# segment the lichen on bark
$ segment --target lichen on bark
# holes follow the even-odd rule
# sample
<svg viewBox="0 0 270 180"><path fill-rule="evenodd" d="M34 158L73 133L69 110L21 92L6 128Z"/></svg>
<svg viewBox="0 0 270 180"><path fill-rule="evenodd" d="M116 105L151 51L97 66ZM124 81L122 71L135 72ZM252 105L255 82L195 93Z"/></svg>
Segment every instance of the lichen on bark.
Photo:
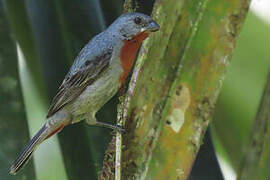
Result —
<svg viewBox="0 0 270 180"><path fill-rule="evenodd" d="M215 103L221 87L239 31L244 21L249 5L249 0L242 0L210 1L206 0L186 1L173 1L157 0L154 6L153 17L161 26L160 31L152 35L143 45L139 54L129 88L135 89L125 97L129 102L128 106L123 107L127 113L125 127L128 133L123 136L122 163L122 179L186 179L189 173L199 148L202 143L202 139L211 118Z"/></svg>

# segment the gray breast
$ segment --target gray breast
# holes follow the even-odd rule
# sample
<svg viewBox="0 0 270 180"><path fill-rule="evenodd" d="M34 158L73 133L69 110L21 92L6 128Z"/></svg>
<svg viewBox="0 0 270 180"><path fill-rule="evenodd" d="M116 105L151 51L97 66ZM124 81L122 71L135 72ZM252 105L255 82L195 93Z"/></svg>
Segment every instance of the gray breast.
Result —
<svg viewBox="0 0 270 180"><path fill-rule="evenodd" d="M86 88L80 96L73 102L69 105L67 107L74 117L79 116L83 114L90 114L88 113L94 114L108 101L116 94L120 85L119 79L122 72L123 71L121 67L119 55L120 51L114 51L109 69L97 80L92 84Z"/></svg>

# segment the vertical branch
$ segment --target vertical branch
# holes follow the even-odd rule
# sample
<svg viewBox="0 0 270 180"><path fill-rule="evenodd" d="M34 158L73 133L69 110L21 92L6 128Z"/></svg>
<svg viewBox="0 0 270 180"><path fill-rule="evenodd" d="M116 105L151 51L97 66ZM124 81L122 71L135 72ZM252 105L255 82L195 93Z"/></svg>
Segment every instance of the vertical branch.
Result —
<svg viewBox="0 0 270 180"><path fill-rule="evenodd" d="M178 57L180 62L176 76L170 90L166 104L163 110L161 120L158 126L161 132L159 137L153 140L155 144L151 159L145 164L149 167L145 174L146 179L154 179L158 177L162 179L168 178L171 179L187 179L198 151L202 143L202 139L212 116L215 103L220 91L224 77L234 49L236 41L248 11L250 0L234 0L214 1L203 1L198 10L196 7L197 17L193 22L194 26L191 26L192 32L189 36L188 42L183 51ZM186 16L177 25L178 30L173 33L172 39L181 39L180 32L187 30L181 30L186 24L190 24L190 17L194 17L195 13L192 13L195 5L192 0L192 4L186 3L182 14ZM175 57L175 49L172 44L168 49L164 59L169 59Z"/></svg>
<svg viewBox="0 0 270 180"><path fill-rule="evenodd" d="M121 180L121 160L122 142L122 136L120 132L116 132L115 145L115 180ZM125 93L121 92L119 94L119 102L117 110L117 125L121 126L122 127L124 123L123 120L124 122L123 115L122 117L123 111L122 113L125 104L124 101L124 94Z"/></svg>
<svg viewBox="0 0 270 180"><path fill-rule="evenodd" d="M236 40L249 8L249 0L215 0L211 1L205 0L183 1L173 0L169 1L160 0L155 2L153 13L153 17L160 25L161 29L144 42L138 58L129 88L133 92L128 92L123 109L123 121L127 121L124 128L128 131L123 137L121 178L126 179L187 179L207 127L210 121L215 103L221 87L230 58L234 49Z"/></svg>
<svg viewBox="0 0 270 180"><path fill-rule="evenodd" d="M130 105L130 99L132 96L133 95L136 84L136 82L140 69L141 71L142 65L143 64L137 63L139 64L135 67L133 75L131 79L129 87L127 92L125 96L122 92L120 95L119 100L120 102L118 107L118 111L117 124L124 127L127 120L128 113L128 109ZM121 162L122 142L122 134L118 132L117 132L116 136L116 140L115 161L115 180L120 180L121 178Z"/></svg>
<svg viewBox="0 0 270 180"><path fill-rule="evenodd" d="M120 126L124 126L125 122L126 122L127 110L127 109L129 105L129 99L130 97L128 93L126 98L125 99L124 90L126 88L123 88L121 92L120 90L119 96L120 94L119 101L118 109L117 124ZM121 161L122 143L122 135L120 132L116 132L115 154L115 180L121 180ZM136 1L134 2L131 0L125 0L124 5L124 10L125 12L129 12L136 11L137 5ZM133 8L133 3L135 3L134 7ZM130 88L129 91L127 92L130 92ZM133 82L132 79L131 82Z"/></svg>
<svg viewBox="0 0 270 180"><path fill-rule="evenodd" d="M270 71L269 71L264 91L262 96L261 101L254 123L252 131L250 135L250 143L246 150L245 156L243 161L242 166L239 172L238 179L241 180L247 180L257 179L260 177L259 179L266 179L270 177L269 167L270 163L270 154L269 156L270 150L269 145L270 145L269 141L270 135L270 82Z"/></svg>

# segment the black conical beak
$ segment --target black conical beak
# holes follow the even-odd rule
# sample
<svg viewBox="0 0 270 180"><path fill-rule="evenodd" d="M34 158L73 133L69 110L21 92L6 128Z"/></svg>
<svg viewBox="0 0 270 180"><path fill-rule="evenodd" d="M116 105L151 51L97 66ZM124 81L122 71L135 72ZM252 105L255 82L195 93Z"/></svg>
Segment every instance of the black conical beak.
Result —
<svg viewBox="0 0 270 180"><path fill-rule="evenodd" d="M155 21L151 21L148 25L143 28L142 27L142 32L149 31L150 32L154 32L159 30L160 28L160 27Z"/></svg>

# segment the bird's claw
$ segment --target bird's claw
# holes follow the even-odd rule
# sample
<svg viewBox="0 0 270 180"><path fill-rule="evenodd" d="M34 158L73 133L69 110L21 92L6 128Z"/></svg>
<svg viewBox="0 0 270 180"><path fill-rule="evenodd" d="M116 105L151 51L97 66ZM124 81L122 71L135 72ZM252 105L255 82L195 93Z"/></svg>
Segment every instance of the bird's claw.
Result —
<svg viewBox="0 0 270 180"><path fill-rule="evenodd" d="M120 133L126 134L127 133L123 126L119 125L115 125L115 130L119 132Z"/></svg>

